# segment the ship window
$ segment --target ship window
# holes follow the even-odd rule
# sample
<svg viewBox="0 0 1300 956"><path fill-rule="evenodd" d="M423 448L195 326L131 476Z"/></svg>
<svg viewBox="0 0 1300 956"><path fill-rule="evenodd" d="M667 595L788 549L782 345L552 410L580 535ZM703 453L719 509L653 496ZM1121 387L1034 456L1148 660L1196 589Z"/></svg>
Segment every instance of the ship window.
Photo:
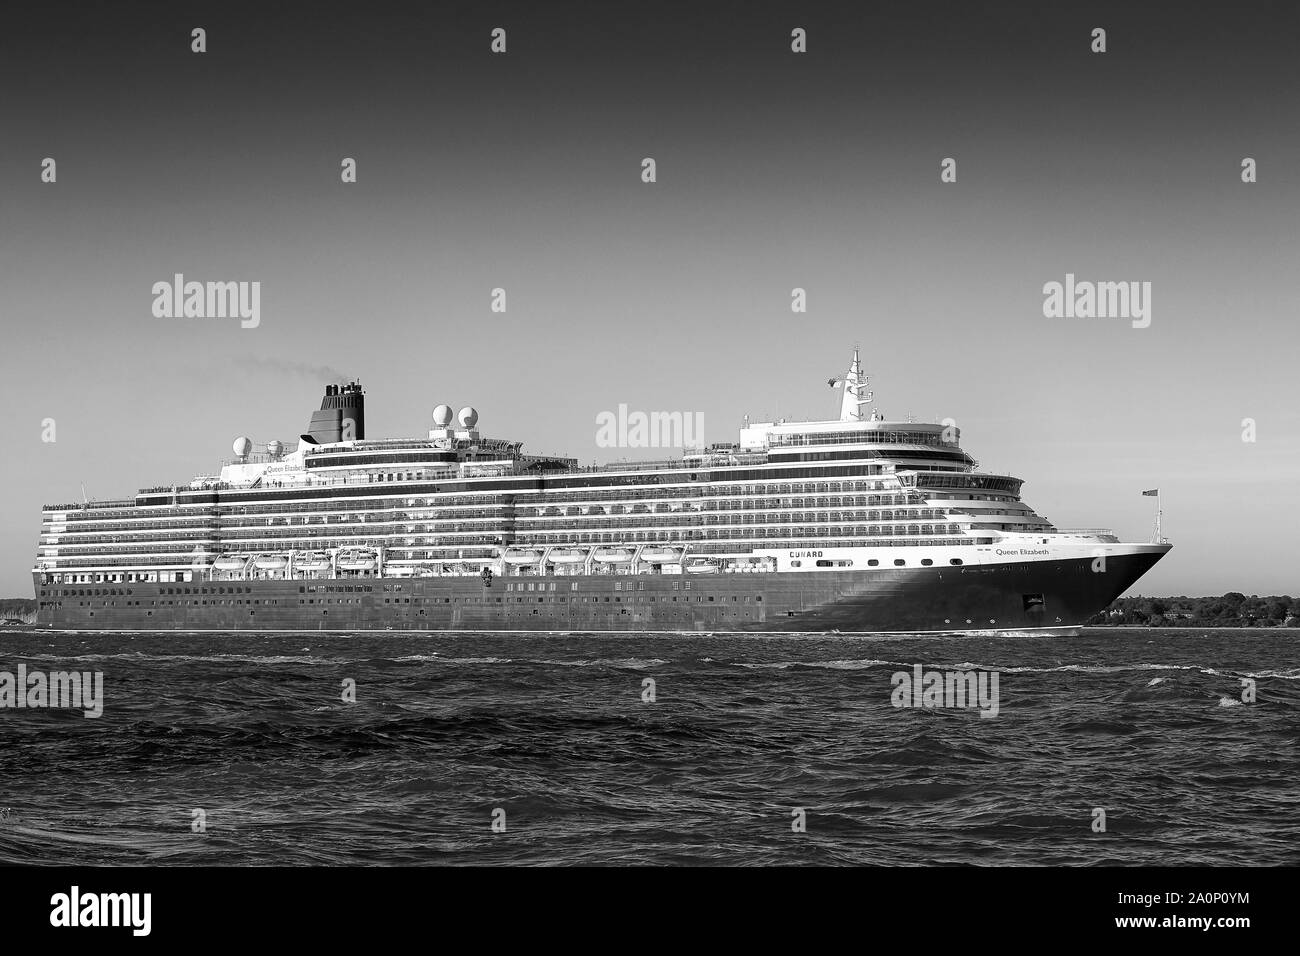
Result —
<svg viewBox="0 0 1300 956"><path fill-rule="evenodd" d="M904 559L894 559L894 566L905 566L906 563Z"/></svg>
<svg viewBox="0 0 1300 956"><path fill-rule="evenodd" d="M931 559L927 558L920 561L923 566L930 566L934 563Z"/></svg>
<svg viewBox="0 0 1300 956"><path fill-rule="evenodd" d="M963 564L962 559L958 558L953 558L949 560L950 565L958 566Z"/></svg>
<svg viewBox="0 0 1300 956"><path fill-rule="evenodd" d="M868 566L874 567L879 565L879 559L868 559Z"/></svg>

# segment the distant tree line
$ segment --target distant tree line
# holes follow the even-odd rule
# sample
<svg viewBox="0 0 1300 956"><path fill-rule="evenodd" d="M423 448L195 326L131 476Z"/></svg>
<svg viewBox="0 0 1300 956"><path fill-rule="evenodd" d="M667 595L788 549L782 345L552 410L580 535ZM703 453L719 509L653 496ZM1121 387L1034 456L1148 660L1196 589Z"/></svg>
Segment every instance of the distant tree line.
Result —
<svg viewBox="0 0 1300 956"><path fill-rule="evenodd" d="M1118 599L1088 622L1092 626L1236 627L1300 627L1300 599L1289 596L1246 596L1239 592L1229 592L1219 597L1151 597L1137 596Z"/></svg>
<svg viewBox="0 0 1300 956"><path fill-rule="evenodd" d="M17 619L29 623L34 623L36 616L37 605L35 599L24 599L12 598L10 599L0 599L0 621L8 619Z"/></svg>

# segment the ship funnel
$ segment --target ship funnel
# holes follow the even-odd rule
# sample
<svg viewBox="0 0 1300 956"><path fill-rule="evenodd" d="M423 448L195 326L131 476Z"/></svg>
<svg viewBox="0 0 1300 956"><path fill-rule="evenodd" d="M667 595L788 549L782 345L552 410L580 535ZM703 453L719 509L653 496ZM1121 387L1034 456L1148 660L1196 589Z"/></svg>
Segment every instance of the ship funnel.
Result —
<svg viewBox="0 0 1300 956"><path fill-rule="evenodd" d="M343 441L364 439L364 394L360 385L355 382L343 385L327 385L319 411L313 412L307 432L317 444Z"/></svg>

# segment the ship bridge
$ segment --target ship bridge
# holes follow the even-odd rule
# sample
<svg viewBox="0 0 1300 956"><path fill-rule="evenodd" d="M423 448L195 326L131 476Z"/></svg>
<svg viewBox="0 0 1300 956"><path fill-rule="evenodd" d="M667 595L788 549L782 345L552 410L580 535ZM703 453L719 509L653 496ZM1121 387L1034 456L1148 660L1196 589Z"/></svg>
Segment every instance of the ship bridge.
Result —
<svg viewBox="0 0 1300 956"><path fill-rule="evenodd" d="M868 379L862 368L859 349L855 348L852 362L845 376L831 378L827 384L842 389L841 412L839 419L826 421L784 421L747 424L740 430L740 451L766 453L772 461L812 461L859 458L896 458L915 464L923 460L932 462L932 467L970 469L976 463L960 449L960 430L951 424L942 424L887 421L877 408L866 414L866 407L873 402L873 392L867 388Z"/></svg>
<svg viewBox="0 0 1300 956"><path fill-rule="evenodd" d="M923 462L934 468L965 470L974 467L975 461L960 448L956 427L934 424L879 421L856 422L832 421L825 422L762 423L745 427L741 432L740 446L743 451L756 452L765 451L770 461L781 462L880 459L894 461L907 467L923 467Z"/></svg>

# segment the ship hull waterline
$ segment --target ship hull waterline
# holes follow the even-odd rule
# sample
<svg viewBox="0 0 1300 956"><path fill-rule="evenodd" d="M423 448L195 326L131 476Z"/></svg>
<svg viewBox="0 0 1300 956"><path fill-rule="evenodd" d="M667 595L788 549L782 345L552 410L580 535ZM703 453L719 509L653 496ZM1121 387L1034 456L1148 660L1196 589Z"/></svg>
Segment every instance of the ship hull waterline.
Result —
<svg viewBox="0 0 1300 956"><path fill-rule="evenodd" d="M793 633L887 633L1058 630L1081 626L1123 593L1168 551L1168 546L1149 546L1130 554L1110 555L1102 572L1087 558L943 567L841 571L743 573L702 575L540 575L497 577L382 578L362 576L319 579L204 581L174 585L146 583L85 587L36 583L39 626L60 630L187 631L336 631L359 630L454 631Z"/></svg>

